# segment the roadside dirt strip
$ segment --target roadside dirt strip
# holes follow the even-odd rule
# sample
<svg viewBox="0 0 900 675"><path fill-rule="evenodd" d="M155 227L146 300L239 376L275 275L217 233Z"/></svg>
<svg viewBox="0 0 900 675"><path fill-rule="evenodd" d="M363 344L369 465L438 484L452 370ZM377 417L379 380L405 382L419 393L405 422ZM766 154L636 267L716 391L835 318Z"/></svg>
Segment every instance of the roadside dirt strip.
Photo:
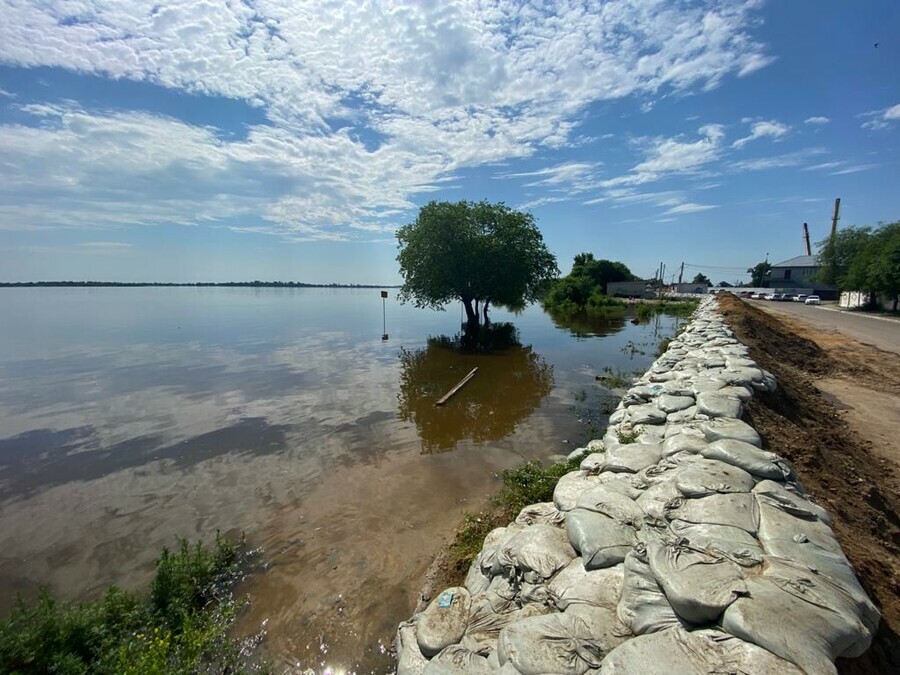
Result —
<svg viewBox="0 0 900 675"><path fill-rule="evenodd" d="M750 349L750 357L778 379L777 391L755 395L745 409L744 419L758 431L766 447L792 460L805 487L834 517L834 529L862 584L882 612L882 620L871 649L859 659L838 660L839 673L850 675L900 672L900 470L900 355L858 342L833 330L821 330L795 317L776 317L730 295L720 298L720 310L738 339Z"/></svg>

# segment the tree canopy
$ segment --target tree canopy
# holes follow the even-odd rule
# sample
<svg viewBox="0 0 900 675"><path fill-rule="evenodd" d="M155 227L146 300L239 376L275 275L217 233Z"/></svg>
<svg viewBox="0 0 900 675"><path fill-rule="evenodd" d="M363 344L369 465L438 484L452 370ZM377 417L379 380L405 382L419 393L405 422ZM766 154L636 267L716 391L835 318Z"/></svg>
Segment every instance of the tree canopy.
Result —
<svg viewBox="0 0 900 675"><path fill-rule="evenodd" d="M693 277L692 283L697 284L705 284L708 286L712 286L712 282L707 276L702 273L698 273Z"/></svg>
<svg viewBox="0 0 900 675"><path fill-rule="evenodd" d="M845 266L838 267L837 286L842 290L860 290L875 294L882 294L892 300L892 310L897 310L900 293L900 222L895 222L872 230L868 228L846 228L855 232L843 242L851 241L852 250L847 258L841 261Z"/></svg>
<svg viewBox="0 0 900 675"><path fill-rule="evenodd" d="M771 270L771 266L767 261L759 263L753 267L748 269L747 271L751 276L751 286L756 287L766 287L768 280L768 276Z"/></svg>
<svg viewBox="0 0 900 675"><path fill-rule="evenodd" d="M400 228L397 233L400 252L397 257L404 283L399 296L403 302L411 301L417 306L441 310L447 302L458 299L463 302L469 323L478 323L480 302L486 319L489 304L517 309L537 300L546 286L559 272L555 258L548 250L531 214L514 210L501 203L477 202L432 202L421 208L416 220Z"/></svg>
<svg viewBox="0 0 900 675"><path fill-rule="evenodd" d="M627 266L620 262L603 259L597 260L592 253L580 253L574 257L572 270L569 275L555 282L550 288L543 301L546 309L563 314L570 314L582 312L595 313L604 313L613 308L621 308L622 303L606 297L606 290L610 282L637 280Z"/></svg>
<svg viewBox="0 0 900 675"><path fill-rule="evenodd" d="M855 257L863 251L872 236L872 229L868 227L854 227L850 226L837 231L833 241L831 237L818 242L817 262L821 267L816 276L816 280L823 284L841 289L847 289L847 277L851 264Z"/></svg>

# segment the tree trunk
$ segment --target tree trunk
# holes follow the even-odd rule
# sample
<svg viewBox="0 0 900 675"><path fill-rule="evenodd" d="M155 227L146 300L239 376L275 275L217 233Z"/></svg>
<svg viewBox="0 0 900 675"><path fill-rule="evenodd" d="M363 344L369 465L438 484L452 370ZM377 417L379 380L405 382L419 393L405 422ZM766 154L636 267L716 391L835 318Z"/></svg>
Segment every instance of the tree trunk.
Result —
<svg viewBox="0 0 900 675"><path fill-rule="evenodd" d="M892 310L893 312L897 312L898 308L898 301L900 301L900 295L895 295L893 296L892 305Z"/></svg>
<svg viewBox="0 0 900 675"><path fill-rule="evenodd" d="M477 310L473 308L472 303L473 298L462 298L462 300L465 310L468 324L478 324L478 317Z"/></svg>
<svg viewBox="0 0 900 675"><path fill-rule="evenodd" d="M488 311L489 304L490 300L485 300L484 302L483 309L484 325L486 326L489 324Z"/></svg>

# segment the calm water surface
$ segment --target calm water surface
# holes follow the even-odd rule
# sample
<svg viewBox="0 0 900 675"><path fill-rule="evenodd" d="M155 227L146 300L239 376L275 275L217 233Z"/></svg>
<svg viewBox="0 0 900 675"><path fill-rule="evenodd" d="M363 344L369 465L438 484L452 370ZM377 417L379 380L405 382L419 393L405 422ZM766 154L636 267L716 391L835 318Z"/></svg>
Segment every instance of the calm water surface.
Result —
<svg viewBox="0 0 900 675"><path fill-rule="evenodd" d="M263 548L267 567L242 588L252 601L239 627L248 634L266 625L266 654L283 668L321 672L329 668L382 672L391 666L387 651L396 624L411 613L425 568L467 510L475 510L498 484L496 473L525 459L567 453L587 440L610 394L593 380L603 368L642 372L650 363L659 339L673 334L676 320L665 318L640 327L621 319L559 327L536 306L516 317L496 310L491 319L515 322L522 346L490 355L461 355L427 339L459 331L459 306L437 313L397 304L392 290L385 315L389 340L382 340L382 302L376 289L143 288L0 290L0 612L8 609L17 591L29 596L43 582L65 598L89 598L111 583L137 588L149 579L156 554L179 536L210 541L216 532L246 533L251 545ZM479 375L447 406L437 409L432 403L476 365Z"/></svg>

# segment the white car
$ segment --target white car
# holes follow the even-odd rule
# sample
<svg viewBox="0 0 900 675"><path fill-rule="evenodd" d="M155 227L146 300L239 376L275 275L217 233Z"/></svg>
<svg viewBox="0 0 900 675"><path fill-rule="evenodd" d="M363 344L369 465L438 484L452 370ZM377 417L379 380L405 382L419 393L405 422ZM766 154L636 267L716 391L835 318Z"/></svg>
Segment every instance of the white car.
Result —
<svg viewBox="0 0 900 675"><path fill-rule="evenodd" d="M816 295L809 295L804 302L807 305L820 305L821 303L820 297Z"/></svg>

